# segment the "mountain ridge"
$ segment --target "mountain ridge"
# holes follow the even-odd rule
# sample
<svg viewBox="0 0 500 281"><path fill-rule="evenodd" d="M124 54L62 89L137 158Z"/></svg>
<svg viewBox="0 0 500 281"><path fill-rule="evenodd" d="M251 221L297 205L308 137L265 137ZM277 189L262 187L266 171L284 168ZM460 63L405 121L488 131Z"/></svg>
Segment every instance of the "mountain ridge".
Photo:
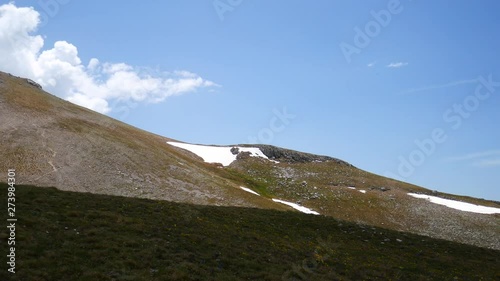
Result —
<svg viewBox="0 0 500 281"><path fill-rule="evenodd" d="M216 164L206 163L197 155L187 150L170 146L166 142L178 141L142 130L63 100L44 91L26 79L0 72L0 129L3 133L0 137L0 175L3 179L7 170L14 168L19 172L18 181L23 184L42 186L53 186L62 190L162 200L207 205L249 207L282 210L292 210L288 206L271 200L278 199L306 207L325 216L465 243L488 248L500 249L499 214L488 215L465 212L434 204L426 200L411 197L407 193L415 193L440 196L456 200L498 208L500 203L482 199L439 193L417 186L380 176L361 170L342 160L327 156L322 156L261 144L252 145L244 144L237 146L258 148L272 161L239 153L237 160L226 167ZM254 191L257 195L244 191L241 186Z"/></svg>

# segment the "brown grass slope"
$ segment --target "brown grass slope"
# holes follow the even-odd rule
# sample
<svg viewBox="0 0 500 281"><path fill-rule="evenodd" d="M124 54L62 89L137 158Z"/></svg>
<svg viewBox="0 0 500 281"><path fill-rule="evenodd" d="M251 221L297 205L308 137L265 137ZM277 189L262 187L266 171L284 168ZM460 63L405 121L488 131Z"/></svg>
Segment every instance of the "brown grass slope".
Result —
<svg viewBox="0 0 500 281"><path fill-rule="evenodd" d="M324 215L331 216L339 219L435 237L489 248L500 249L500 215L480 214L460 211L409 196L408 192L421 193L493 207L500 207L498 202L433 192L427 189L376 175L356 168L346 163L334 160L321 162L303 162L285 161L275 164L257 158L249 157L235 162L230 168L252 176L256 180L266 186L269 193L285 200L298 203L317 211ZM360 193L363 189L367 193Z"/></svg>
<svg viewBox="0 0 500 281"><path fill-rule="evenodd" d="M7 169L16 169L18 176L17 181L21 184L51 185L63 190L77 191L184 202L199 204L224 205L282 209L286 208L265 198L257 197L239 189L237 182L228 180L214 173L210 166L199 161L190 154L167 145L166 141L170 139L146 132L92 111L70 103L47 93L30 84L27 80L4 73L0 73L0 161L1 181L5 182Z"/></svg>
<svg viewBox="0 0 500 281"><path fill-rule="evenodd" d="M281 204L272 202L270 197L296 202L328 216L350 221L456 241L483 247L500 249L500 216L469 213L452 209L408 196L408 192L432 194L429 190L369 173L356 168L346 162L330 157L313 155L269 146L259 146L266 155L280 162L276 163L259 158L248 157L241 153L236 161L228 167L203 163L202 159L187 151L165 144L170 139L146 132L105 116L67 102L40 90L23 79L0 72L0 182L4 181L6 169L15 168L18 172L18 181L23 184L31 184L41 186L53 186L65 190L155 199L209 205L242 206L285 210L289 208ZM484 200L447 194L433 194L444 197L489 206L500 207L498 203ZM259 192L262 198L238 189L243 185ZM366 194L360 193L360 189L367 190Z"/></svg>

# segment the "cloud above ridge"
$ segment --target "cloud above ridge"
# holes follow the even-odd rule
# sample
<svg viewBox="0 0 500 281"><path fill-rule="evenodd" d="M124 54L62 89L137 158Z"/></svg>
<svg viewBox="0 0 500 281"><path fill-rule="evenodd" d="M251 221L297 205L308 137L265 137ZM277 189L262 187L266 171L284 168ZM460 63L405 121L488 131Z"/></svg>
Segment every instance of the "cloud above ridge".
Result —
<svg viewBox="0 0 500 281"><path fill-rule="evenodd" d="M485 151L474 153L453 157L448 158L449 161L464 161L471 162L473 166L482 167L487 167L500 166L500 150L488 150L490 151Z"/></svg>
<svg viewBox="0 0 500 281"><path fill-rule="evenodd" d="M65 41L57 41L51 49L44 49L44 40L36 31L40 24L40 14L31 7L18 7L12 3L0 5L0 55L0 70L31 79L39 83L47 91L76 104L83 106L101 113L110 113L119 103L159 103L171 96L180 95L196 91L202 88L209 88L218 87L216 83L205 79L194 73L185 70L169 72L160 72L132 66L125 63L114 63L102 62L93 57L88 63L83 63L78 54L77 46Z"/></svg>
<svg viewBox="0 0 500 281"><path fill-rule="evenodd" d="M386 66L386 67L391 68L400 68L408 65L408 63L406 62L392 62L387 65Z"/></svg>

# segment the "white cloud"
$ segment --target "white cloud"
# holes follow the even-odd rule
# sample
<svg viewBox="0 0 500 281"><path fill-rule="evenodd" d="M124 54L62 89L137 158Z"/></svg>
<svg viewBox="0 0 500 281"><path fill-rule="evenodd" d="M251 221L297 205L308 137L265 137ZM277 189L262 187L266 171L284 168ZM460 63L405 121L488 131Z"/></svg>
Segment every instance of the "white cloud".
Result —
<svg viewBox="0 0 500 281"><path fill-rule="evenodd" d="M455 161L453 162L462 161L470 162L474 166L481 167L485 167L500 166L500 150L489 150L491 151L486 151L468 154L460 156L447 158L450 161Z"/></svg>
<svg viewBox="0 0 500 281"><path fill-rule="evenodd" d="M403 94L407 94L421 92L430 90L447 88L461 85L466 84L478 83L478 79L470 79L466 80L462 80L452 81L448 83L444 84L436 85L432 85L424 87L418 88L412 88L401 93Z"/></svg>
<svg viewBox="0 0 500 281"><path fill-rule="evenodd" d="M474 163L475 166L483 167L487 167L500 166L500 158L495 159L483 160Z"/></svg>
<svg viewBox="0 0 500 281"><path fill-rule="evenodd" d="M89 108L98 112L108 112L112 109L110 109L107 101L103 99L90 97L82 94L77 93L69 97L68 100L69 101L76 104Z"/></svg>
<svg viewBox="0 0 500 281"><path fill-rule="evenodd" d="M500 156L500 150L491 150L487 151L473 153L470 153L465 155L447 158L451 161L456 161L469 160L486 157L495 156Z"/></svg>
<svg viewBox="0 0 500 281"><path fill-rule="evenodd" d="M408 63L406 62L394 62L389 64L385 67L392 68L398 68L408 65Z"/></svg>
<svg viewBox="0 0 500 281"><path fill-rule="evenodd" d="M375 66L376 62L372 62L368 64L367 63L367 67L371 67Z"/></svg>
<svg viewBox="0 0 500 281"><path fill-rule="evenodd" d="M44 42L42 36L35 34L40 22L40 14L32 8L17 7L12 3L0 5L0 66L0 70L31 79L41 84L44 89L69 101L102 113L109 113L114 109L108 104L141 102L158 103L171 96L193 92L201 88L218 87L216 83L206 80L194 73L184 70L169 72L161 72L148 70L131 66L125 63L113 63L101 62L96 58L92 58L88 63L84 64L79 57L77 47L65 41L57 41L52 48L43 50Z"/></svg>

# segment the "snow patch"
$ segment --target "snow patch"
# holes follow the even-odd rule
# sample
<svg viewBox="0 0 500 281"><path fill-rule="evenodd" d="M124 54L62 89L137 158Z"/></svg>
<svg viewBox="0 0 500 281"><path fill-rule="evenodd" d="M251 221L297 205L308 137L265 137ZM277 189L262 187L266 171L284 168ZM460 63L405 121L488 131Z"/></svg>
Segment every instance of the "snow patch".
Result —
<svg viewBox="0 0 500 281"><path fill-rule="evenodd" d="M277 161L271 160L258 148L249 147L229 146L215 146L197 145L184 143L172 142L166 142L170 145L178 147L189 151L197 155L202 158L205 162L210 163L220 163L224 166L227 166L237 159L237 155L232 154L231 149L234 147L238 148L240 152L249 152L251 157L259 157L278 163Z"/></svg>
<svg viewBox="0 0 500 281"><path fill-rule="evenodd" d="M455 209L463 211L476 213L487 214L491 214L500 213L500 208L489 207L453 200L441 198L439 197L426 195L422 194L408 193L409 195L416 198L425 199L433 203L446 206Z"/></svg>
<svg viewBox="0 0 500 281"><path fill-rule="evenodd" d="M356 190L356 188L354 187L346 187L353 190Z"/></svg>
<svg viewBox="0 0 500 281"><path fill-rule="evenodd" d="M320 215L319 213L310 209L306 207L301 206L297 204L281 200L277 199L271 199L275 202L281 203L292 207L293 208L298 210L304 213L309 214Z"/></svg>
<svg viewBox="0 0 500 281"><path fill-rule="evenodd" d="M256 193L256 192L248 188L240 186L241 189L250 193L254 194L258 196L260 196L260 194Z"/></svg>
<svg viewBox="0 0 500 281"><path fill-rule="evenodd" d="M365 194L366 192L366 190L357 190L360 192Z"/></svg>

